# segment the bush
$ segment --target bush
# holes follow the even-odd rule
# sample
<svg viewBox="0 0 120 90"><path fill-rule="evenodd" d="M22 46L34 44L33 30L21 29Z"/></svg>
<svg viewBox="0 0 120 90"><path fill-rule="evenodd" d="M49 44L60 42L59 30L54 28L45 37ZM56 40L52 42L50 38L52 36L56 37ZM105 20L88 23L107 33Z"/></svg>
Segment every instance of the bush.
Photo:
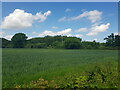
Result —
<svg viewBox="0 0 120 90"><path fill-rule="evenodd" d="M105 64L101 63L101 64L96 63L96 65L91 69L81 74L76 73L74 74L69 74L65 75L62 79L60 78L59 82L56 80L49 80L49 81L42 78L39 79L35 81L31 81L31 82L27 84L20 85L14 86L17 88L53 88L70 89L78 89L83 88L87 89L88 87L88 89L95 88L115 88L117 89L119 84L118 81L119 78L117 70L117 65L116 67L112 67L115 65L111 62L109 62Z"/></svg>

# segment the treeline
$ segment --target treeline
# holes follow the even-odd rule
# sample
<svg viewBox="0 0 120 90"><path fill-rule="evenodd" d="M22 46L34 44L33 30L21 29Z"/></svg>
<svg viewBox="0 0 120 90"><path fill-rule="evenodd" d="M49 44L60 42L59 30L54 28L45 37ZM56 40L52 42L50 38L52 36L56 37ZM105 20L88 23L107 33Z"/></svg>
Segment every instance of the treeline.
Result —
<svg viewBox="0 0 120 90"><path fill-rule="evenodd" d="M66 49L119 49L120 45L120 36L118 35L114 35L113 33L110 35L104 38L105 41L106 39L106 43L104 43L96 42L95 40L90 42L91 41L82 41L82 39L80 38L74 37L60 36L62 35L56 36L50 36L40 37L29 39L28 40L26 34L22 33L18 33L14 35L11 40L8 40L4 38L1 38L2 42L2 48L51 48Z"/></svg>

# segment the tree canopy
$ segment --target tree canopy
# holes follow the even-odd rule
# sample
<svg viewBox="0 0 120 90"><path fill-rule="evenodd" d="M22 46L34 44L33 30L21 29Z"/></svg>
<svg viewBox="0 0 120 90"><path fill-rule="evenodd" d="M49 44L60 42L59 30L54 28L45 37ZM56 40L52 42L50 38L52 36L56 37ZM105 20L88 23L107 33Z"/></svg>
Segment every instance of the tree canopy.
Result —
<svg viewBox="0 0 120 90"><path fill-rule="evenodd" d="M82 39L80 38L74 37L60 36L62 35L52 36L38 37L30 39L27 39L27 38L26 34L22 33L17 33L12 37L11 41L3 38L1 38L2 42L2 48L55 48L62 49L60 48L69 49L118 49L119 46L120 48L120 35L115 35L112 33L103 39L107 41L104 43L96 42L95 40L93 41L82 41Z"/></svg>
<svg viewBox="0 0 120 90"><path fill-rule="evenodd" d="M106 40L106 46L111 47L116 47L120 46L120 36L118 35L114 35L115 34L111 33L112 34L103 39Z"/></svg>
<svg viewBox="0 0 120 90"><path fill-rule="evenodd" d="M73 38L67 38L64 43L66 49L79 49L81 45L81 39Z"/></svg>
<svg viewBox="0 0 120 90"><path fill-rule="evenodd" d="M27 37L24 33L18 33L14 35L11 40L13 45L13 48L23 48L25 44Z"/></svg>

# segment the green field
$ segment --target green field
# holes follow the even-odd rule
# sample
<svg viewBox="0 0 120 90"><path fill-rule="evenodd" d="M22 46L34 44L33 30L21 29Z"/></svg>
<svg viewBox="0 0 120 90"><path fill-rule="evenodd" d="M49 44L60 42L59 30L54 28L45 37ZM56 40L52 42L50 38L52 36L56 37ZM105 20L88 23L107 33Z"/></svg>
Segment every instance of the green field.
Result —
<svg viewBox="0 0 120 90"><path fill-rule="evenodd" d="M14 87L17 85L29 84L29 82L33 80L37 80L40 78L44 78L44 79L49 81L51 80L55 80L56 83L65 83L64 77L69 77L72 75L76 75L76 77L82 75L86 75L87 72L91 72L95 69L97 69L95 67L100 66L100 67L103 71L106 70L105 74L106 76L110 75L108 79L112 78L115 79L112 84L108 85L102 84L105 85L104 87L116 87L117 73L118 52L117 50L73 50L47 49L3 49L2 53L3 55L2 63L3 75L3 88L9 88ZM103 87L100 83L101 86L99 87ZM113 74L108 74L110 73L112 73Z"/></svg>

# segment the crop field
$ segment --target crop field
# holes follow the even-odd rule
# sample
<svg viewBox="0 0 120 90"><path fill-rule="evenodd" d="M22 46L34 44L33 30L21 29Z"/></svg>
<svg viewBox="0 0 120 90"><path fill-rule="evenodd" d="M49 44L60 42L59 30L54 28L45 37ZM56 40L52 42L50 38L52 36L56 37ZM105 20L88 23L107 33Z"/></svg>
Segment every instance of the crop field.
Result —
<svg viewBox="0 0 120 90"><path fill-rule="evenodd" d="M2 66L3 84L3 88L7 88L24 87L27 85L29 85L25 87L33 87L28 84L32 81L36 81L39 79L45 81L46 79L46 83L50 82L52 79L58 86L59 87L78 87L82 84L76 83L78 84L70 83L70 81L75 77L75 78L81 76L87 76L87 81L89 81L88 78L88 74L90 77L91 72L92 72L97 76L93 78L96 80L100 83L98 83L94 85L92 83L91 87L93 86L109 88L110 87L116 88L117 86L117 78L118 72L117 74L118 55L118 51L116 50L73 50L55 49L3 49L2 54ZM106 82L100 82L100 79ZM66 76L67 78L71 79L71 80L65 79ZM97 68L99 68L99 71L96 71ZM74 77L70 78L71 76L75 76ZM54 85L52 86L51 84L51 87L54 87ZM79 81L82 79L78 78L79 79L81 79L77 81ZM81 85L85 86L84 84ZM103 77L104 75L104 79Z"/></svg>

